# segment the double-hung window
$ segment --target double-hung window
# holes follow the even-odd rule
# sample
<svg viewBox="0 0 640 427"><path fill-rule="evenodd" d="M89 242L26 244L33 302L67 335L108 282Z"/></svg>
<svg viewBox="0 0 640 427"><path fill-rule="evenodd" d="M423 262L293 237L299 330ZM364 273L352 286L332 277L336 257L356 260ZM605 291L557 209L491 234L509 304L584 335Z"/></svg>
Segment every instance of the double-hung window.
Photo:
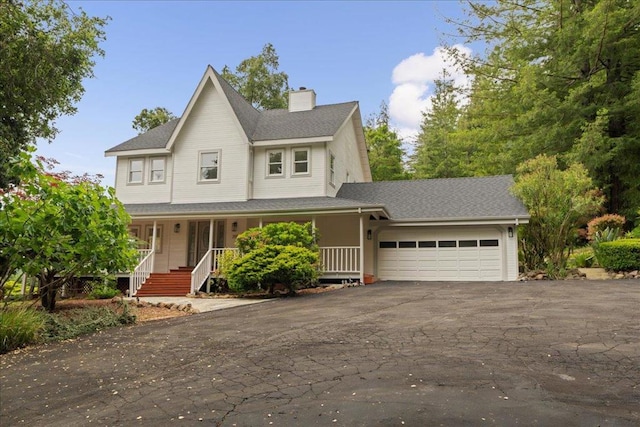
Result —
<svg viewBox="0 0 640 427"><path fill-rule="evenodd" d="M130 184L139 184L143 183L144 159L130 159L129 162L128 178L127 182Z"/></svg>
<svg viewBox="0 0 640 427"><path fill-rule="evenodd" d="M267 153L267 176L284 176L284 150L268 150Z"/></svg>
<svg viewBox="0 0 640 427"><path fill-rule="evenodd" d="M335 155L331 153L330 155L329 164L329 180L330 184L335 185Z"/></svg>
<svg viewBox="0 0 640 427"><path fill-rule="evenodd" d="M201 152L199 162L199 181L204 182L212 182L220 180L219 179L220 151L211 151L209 152Z"/></svg>
<svg viewBox="0 0 640 427"><path fill-rule="evenodd" d="M163 182L165 181L165 160L164 156L159 158L150 158L150 182L154 183Z"/></svg>
<svg viewBox="0 0 640 427"><path fill-rule="evenodd" d="M310 157L308 148L301 149L293 149L293 175L304 175L309 174L310 170L309 165L309 157Z"/></svg>

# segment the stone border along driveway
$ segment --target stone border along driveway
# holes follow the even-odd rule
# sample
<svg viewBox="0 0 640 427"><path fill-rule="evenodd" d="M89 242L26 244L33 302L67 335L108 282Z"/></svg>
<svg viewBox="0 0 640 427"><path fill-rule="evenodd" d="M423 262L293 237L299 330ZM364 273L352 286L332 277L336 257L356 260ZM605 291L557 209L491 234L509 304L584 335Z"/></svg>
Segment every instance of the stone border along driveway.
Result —
<svg viewBox="0 0 640 427"><path fill-rule="evenodd" d="M384 283L230 309L110 330L76 340L0 356L1 425L78 425L174 425L281 426L498 425L627 426L640 425L640 286L636 280L503 283Z"/></svg>

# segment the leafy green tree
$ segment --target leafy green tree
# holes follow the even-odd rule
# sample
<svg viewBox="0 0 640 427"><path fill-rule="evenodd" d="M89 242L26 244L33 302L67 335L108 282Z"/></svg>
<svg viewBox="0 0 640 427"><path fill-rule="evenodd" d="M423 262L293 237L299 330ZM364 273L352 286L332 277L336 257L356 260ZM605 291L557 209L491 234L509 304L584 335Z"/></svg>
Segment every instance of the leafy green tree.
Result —
<svg viewBox="0 0 640 427"><path fill-rule="evenodd" d="M287 74L279 71L279 57L272 44L268 43L263 48L261 53L244 60L236 67L234 73L226 64L222 70L222 77L228 82L247 100L256 108L264 110L286 108L288 103L287 95L289 88Z"/></svg>
<svg viewBox="0 0 640 427"><path fill-rule="evenodd" d="M540 155L518 166L513 192L526 206L531 216L529 224L523 226L520 233L525 265L528 269L546 269L552 278L561 275L565 268L575 229L600 209L604 199L595 187L587 171L582 165L575 163L564 170L559 169L556 156Z"/></svg>
<svg viewBox="0 0 640 427"><path fill-rule="evenodd" d="M518 164L539 154L558 155L562 162L580 162L587 168L596 185L602 188L607 200L607 211L632 216L634 208L640 204L640 163L637 159L640 151L640 125L637 119L640 113L640 37L640 2L624 0L522 0L516 1L498 0L494 2L467 2L469 18L457 26L465 42L483 41L488 47L486 52L473 57L457 56L459 62L475 80L465 114L463 133L465 140L474 142L472 161L481 173L513 173Z"/></svg>
<svg viewBox="0 0 640 427"><path fill-rule="evenodd" d="M0 285L3 289L8 280L18 271L37 277L43 306L51 311L55 308L56 291L75 276L88 275L100 278L132 268L137 260L137 252L128 232L129 217L123 206L115 197L114 188L106 190L94 181L82 177L65 179L66 174L59 175L45 170L41 162L31 163L31 155L25 152L10 165L22 179L21 185L0 193Z"/></svg>
<svg viewBox="0 0 640 427"><path fill-rule="evenodd" d="M92 76L96 57L105 55L98 44L105 39L104 27L108 19L87 16L83 10L74 10L65 2L57 0L5 1L0 2L0 188L5 188L11 182L17 182L19 178L8 174L7 166L10 158L40 138L51 141L57 133L54 120L63 115L73 115L76 111L76 104L84 93L83 81Z"/></svg>
<svg viewBox="0 0 640 427"><path fill-rule="evenodd" d="M144 133L156 127L175 119L177 117L171 112L163 107L157 107L153 109L148 109L144 108L134 119L131 126L140 134Z"/></svg>
<svg viewBox="0 0 640 427"><path fill-rule="evenodd" d="M407 178L408 174L405 168L403 159L406 154L402 146L402 142L397 134L390 126L389 121L388 106L383 102L380 108L380 112L376 115L368 119L364 129L365 139L367 147L371 172L373 181L403 180Z"/></svg>
<svg viewBox="0 0 640 427"><path fill-rule="evenodd" d="M465 148L457 133L461 109L458 99L458 91L453 82L445 71L440 79L435 81L435 89L430 108L423 115L423 121L417 140L416 148L411 159L411 164L415 178L444 178L466 176L471 175L470 158L470 151Z"/></svg>

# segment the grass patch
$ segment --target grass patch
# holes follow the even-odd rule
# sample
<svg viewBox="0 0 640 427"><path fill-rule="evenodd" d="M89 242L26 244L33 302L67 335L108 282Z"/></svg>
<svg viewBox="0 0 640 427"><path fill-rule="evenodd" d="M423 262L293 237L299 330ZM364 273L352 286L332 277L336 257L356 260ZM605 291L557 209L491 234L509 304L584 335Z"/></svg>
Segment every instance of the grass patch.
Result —
<svg viewBox="0 0 640 427"><path fill-rule="evenodd" d="M0 354L37 342L41 339L48 316L43 312L35 310L33 308L21 306L8 306L0 311Z"/></svg>
<svg viewBox="0 0 640 427"><path fill-rule="evenodd" d="M117 308L103 306L78 308L51 313L47 313L31 306L13 304L0 308L0 354L28 345L65 340L112 327L136 323L136 316L131 311L127 302L121 302Z"/></svg>

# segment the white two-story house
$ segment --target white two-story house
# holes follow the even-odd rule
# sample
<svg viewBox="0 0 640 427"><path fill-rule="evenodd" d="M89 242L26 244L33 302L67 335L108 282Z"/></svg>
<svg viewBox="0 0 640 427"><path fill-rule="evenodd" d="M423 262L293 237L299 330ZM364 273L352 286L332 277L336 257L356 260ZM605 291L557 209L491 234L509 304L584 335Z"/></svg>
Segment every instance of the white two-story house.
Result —
<svg viewBox="0 0 640 427"><path fill-rule="evenodd" d="M182 116L107 150L105 155L117 157L116 194L132 218L131 233L149 244L130 280L131 294L143 294L151 272L181 286L173 291L182 294L199 290L217 264L217 256L226 248L234 248L237 235L249 228L280 221L312 222L319 231L323 277L365 280L365 275L385 280L514 280L518 275L516 226L529 218L524 206L508 192L513 179L509 176L372 183L358 102L316 106L316 92L304 88L289 92L289 109L261 111L255 109L210 66L206 70ZM167 288L146 286L147 293L172 293Z"/></svg>

